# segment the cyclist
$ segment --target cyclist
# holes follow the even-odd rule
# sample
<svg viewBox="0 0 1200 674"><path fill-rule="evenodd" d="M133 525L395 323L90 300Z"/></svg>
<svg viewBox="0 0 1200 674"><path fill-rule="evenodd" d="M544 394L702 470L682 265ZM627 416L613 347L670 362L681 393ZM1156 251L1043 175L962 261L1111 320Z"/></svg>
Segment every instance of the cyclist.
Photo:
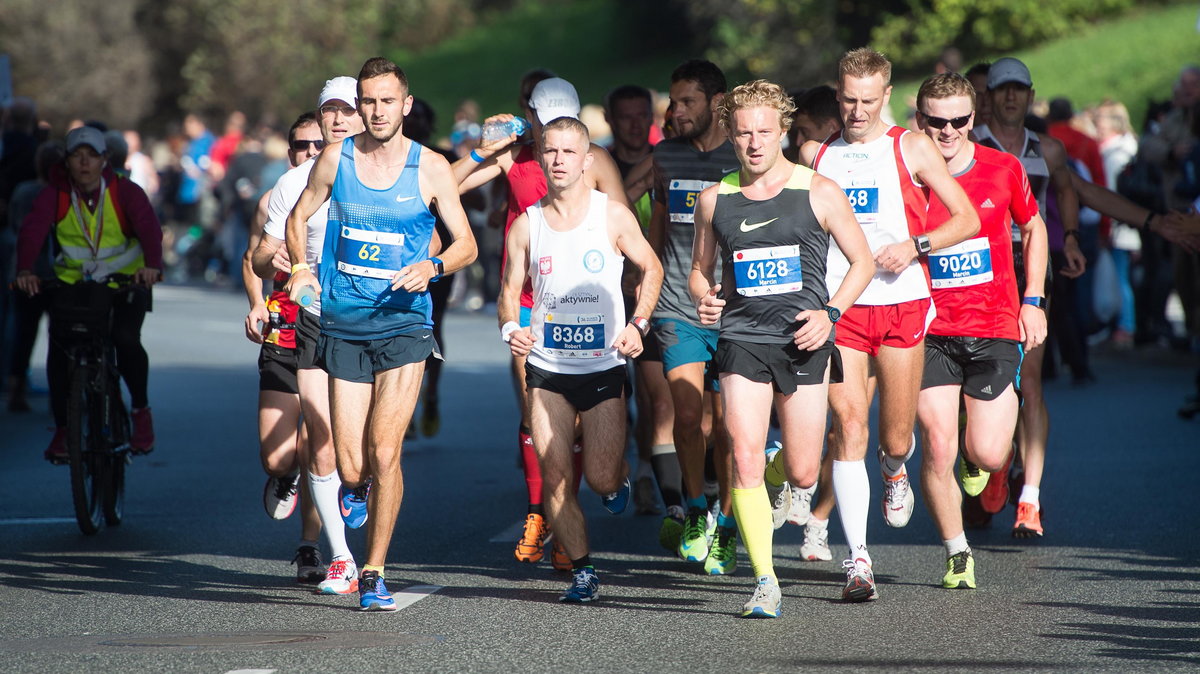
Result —
<svg viewBox="0 0 1200 674"><path fill-rule="evenodd" d="M71 130L66 139L67 153L64 163L51 169L49 184L39 193L19 232L16 286L32 296L40 291L40 280L33 272L34 263L47 241L53 248L55 276L68 285L87 280L104 281L113 273L133 276L136 286L128 301L114 305L111 338L117 354L117 366L131 394L133 430L130 449L137 455L152 452L155 440L148 398L148 356L141 343L140 332L147 311L151 310L151 286L162 278L162 228L147 197L138 185L117 175L108 164L105 138L99 130L86 126ZM67 366L66 352L51 339L47 360L47 375L56 430L44 457L55 464L67 462L66 442Z"/></svg>

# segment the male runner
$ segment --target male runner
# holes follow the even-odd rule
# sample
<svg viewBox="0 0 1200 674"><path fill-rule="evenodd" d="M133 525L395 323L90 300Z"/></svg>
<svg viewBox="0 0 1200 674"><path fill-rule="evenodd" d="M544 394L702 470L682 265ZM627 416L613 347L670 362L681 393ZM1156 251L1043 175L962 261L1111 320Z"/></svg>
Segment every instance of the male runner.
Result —
<svg viewBox="0 0 1200 674"><path fill-rule="evenodd" d="M337 465L330 419L328 374L317 364L317 342L320 330L320 301L318 297L311 305L297 313L295 327L297 383L307 438L308 451L305 460L306 479L330 546L332 559L325 578L318 586L320 593L347 594L358 590L358 569L345 537L345 525L341 517ZM287 218L308 182L315 160L308 160L281 176L273 188L268 203L268 219L252 257L254 272L267 280L279 273L289 273L292 265L284 242ZM318 96L318 116L322 139L326 145L363 131L363 122L357 111L357 82L353 77L342 76L329 79ZM307 265L314 266L320 262L323 237L328 216L328 204L324 203L308 221Z"/></svg>
<svg viewBox="0 0 1200 674"><path fill-rule="evenodd" d="M296 323L300 307L289 300L281 288L287 276L284 272L276 272L272 291L264 296L264 282L252 270L252 255L263 235L262 228L268 217L269 190L260 199L250 226L247 250L243 256L242 277L251 308L245 319L246 337L261 346L258 364L260 374L258 416L260 459L268 478L264 491L264 505L270 517L283 520L293 513L300 496L302 537L294 558L299 582L316 583L323 581L326 574L321 565L317 538L321 529L321 522L313 500L308 480L299 480L301 469L309 464L306 435L300 425L301 406L297 382ZM293 168L316 156L324 143L316 113L308 112L298 117L288 132L288 161Z"/></svg>
<svg viewBox="0 0 1200 674"><path fill-rule="evenodd" d="M1078 201L1066 152L1060 141L1044 134L1035 133L1025 128L1025 119L1035 95L1030 71L1020 60L1006 56L992 64L988 70L987 88L992 107L989 124L974 127L974 135L980 145L1012 154L1021 160L1044 218L1046 189L1053 186L1064 233L1063 252L1066 265L1058 272L1072 279L1084 273L1086 261L1078 245ZM1014 537L1024 538L1042 535L1040 492L1049 428L1048 412L1043 396L1042 383L1043 349L1039 344L1024 355L1020 373L1022 401L1017 435L1024 478L1013 530ZM970 496L979 496L990 479L987 472L964 460L960 468L964 491ZM1018 282L1024 279L1024 262L1018 249L1019 231L1013 230L1014 256ZM1003 492L996 497L983 499L981 505L997 513L1004 505L1007 494ZM1007 480L996 480L994 489L1007 492Z"/></svg>
<svg viewBox="0 0 1200 674"><path fill-rule="evenodd" d="M500 334L515 356L526 356L532 429L547 495L546 510L553 530L571 559L573 582L559 599L570 604L598 600L599 579L590 560L586 528L574 489L573 450L577 417L581 420L584 446L583 470L592 489L601 495L615 492L626 479L627 468L622 457L625 444L625 357L639 355L648 316L657 299L663 271L629 209L586 185L582 175L593 160L587 128L575 118L561 116L545 125L541 141L543 166L547 176L548 194L513 223L506 240L509 264L505 270L499 305ZM636 312L626 324L621 288L624 259L631 260L643 272ZM532 279L534 298L531 326L519 325L519 296L527 279Z"/></svg>
<svg viewBox="0 0 1200 674"><path fill-rule="evenodd" d="M703 325L721 324L716 357L734 456L732 504L758 582L753 596L743 607L742 617L777 618L782 598L772 563L772 506L763 482L765 444L773 401L778 412L783 438L782 461L795 484L809 486L816 482L823 442L829 381L841 379L840 360L832 342L833 325L867 285L874 272L873 258L846 198L836 183L782 157L781 144L795 108L783 88L761 79L732 89L720 102L719 120L732 142L742 169L701 192L695 214L695 242L689 287ZM831 299L824 283L830 233L851 262L846 278ZM725 284L714 284L714 268L719 244Z"/></svg>
<svg viewBox="0 0 1200 674"><path fill-rule="evenodd" d="M833 416L831 451L834 455L831 481L851 555L843 564L848 580L842 597L848 601L866 601L878 597L865 538L870 487L864 462L868 444L868 378L873 365L880 392L880 460L884 478L883 510L887 524L904 527L911 515L914 501L904 464L916 447L913 432L923 359L923 338L932 312L928 283L918 258L974 235L980 224L961 187L951 177L930 139L883 122L879 114L890 98L891 63L880 53L865 47L846 53L839 62L838 95L844 126L842 133L821 143L810 141L801 148L802 160L840 185L847 194L873 254L877 270L866 290L843 316L835 336L844 367L844 382L830 385L829 401ZM928 235L924 234L928 187L946 204L951 218ZM827 266L827 287L838 288L850 265L839 247L831 244ZM773 483L768 472L767 488L782 497L774 499L777 510L788 506L788 491Z"/></svg>
<svg viewBox="0 0 1200 674"><path fill-rule="evenodd" d="M963 456L986 470L998 471L1009 458L1018 415L1017 374L1022 355L1021 345L1030 350L1045 340L1047 327L1043 293L1048 252L1046 230L1023 168L1014 156L969 141L976 93L967 79L956 74L939 74L924 81L917 95L917 122L922 131L935 142L951 173L967 193L981 221L980 235L929 256L929 272L937 315L927 331L922 389L917 405L924 443L921 476L926 502L946 548L947 559L944 588L975 588L974 560L963 529L962 500L953 470L958 452L960 396L965 396L966 422ZM1022 257L1026 261L1023 298L1018 300L1011 235L1014 223L1020 231ZM939 223L947 216L944 205L935 197L930 201L930 223Z"/></svg>
<svg viewBox="0 0 1200 674"><path fill-rule="evenodd" d="M319 362L330 376L330 406L338 471L342 484L341 511L348 525L355 529L369 520L366 561L358 583L362 610L396 610L396 604L384 584L384 563L403 495L401 456L403 439L419 394L425 359L436 350L431 329L428 283L472 263L477 251L449 164L441 156L404 137L400 130L413 102L404 72L387 58L375 57L366 62L358 76L358 109L367 131L332 144L316 161L304 192L288 217L286 239L291 260L307 260L307 220L329 199L329 213L318 280L309 263L293 264L287 290L295 302L308 286L322 295ZM435 204L453 239L437 258L428 255L435 224L429 205Z"/></svg>
<svg viewBox="0 0 1200 674"><path fill-rule="evenodd" d="M687 508L682 522L670 511L660 530L660 541L686 561L704 563L709 574L731 573L736 565L736 520L732 515L729 482L731 462L718 393L710 394L711 422L706 428L705 388L714 389L716 373L709 367L717 346L718 330L700 322L688 288L694 233L694 210L698 194L739 168L738 160L727 135L713 119L727 87L724 73L710 61L690 60L677 67L671 76L669 95L674 108L672 118L679 135L659 143L654 149L654 202L648 239L664 265L663 293L654 314L653 327L662 352L663 368L670 388L674 414L674 442L682 474ZM710 551L707 500L704 493L706 440L710 428L714 444L714 461L720 489L720 510Z"/></svg>

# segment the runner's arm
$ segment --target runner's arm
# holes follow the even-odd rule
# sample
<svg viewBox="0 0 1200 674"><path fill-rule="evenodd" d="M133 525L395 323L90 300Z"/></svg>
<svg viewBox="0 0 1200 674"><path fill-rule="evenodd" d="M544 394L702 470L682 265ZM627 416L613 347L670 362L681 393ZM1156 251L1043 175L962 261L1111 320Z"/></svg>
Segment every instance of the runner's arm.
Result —
<svg viewBox="0 0 1200 674"><path fill-rule="evenodd" d="M711 220L714 209L718 186L714 185L703 190L698 197L694 215L694 230L692 264L688 281L689 292L697 308L697 313L702 325L715 325L720 318L726 302L717 295L721 290L721 284L714 285L714 275L717 245Z"/></svg>
<svg viewBox="0 0 1200 674"><path fill-rule="evenodd" d="M488 141L481 138L478 146L468 155L460 158L452 164L452 171L455 179L459 186L459 193L462 194L485 184L511 168L514 156L518 148L514 144L519 137L512 133L508 138ZM484 121L485 126L490 122L507 122L514 117L508 113L491 116ZM483 158L482 162L476 161L471 154Z"/></svg>
<svg viewBox="0 0 1200 674"><path fill-rule="evenodd" d="M262 334L258 323L265 323L270 319L265 305L262 280L253 271L253 253L257 248L263 235L263 226L267 218L267 208L270 192L266 192L259 201L249 228L248 244L242 260L242 278L250 308L245 320L246 336L251 342L262 343Z"/></svg>
<svg viewBox="0 0 1200 674"><path fill-rule="evenodd" d="M1039 134L1045 160L1050 172L1051 183L1056 195L1057 205L1064 234L1063 252L1067 265L1058 271L1068 278L1076 278L1083 274L1086 268L1086 259L1079 247L1078 237L1079 229L1078 215L1079 201L1072 179L1073 171L1067 166L1068 156L1062 143L1049 135Z"/></svg>
<svg viewBox="0 0 1200 674"><path fill-rule="evenodd" d="M1138 205L1119 194L1087 180L1072 171L1072 184L1075 188L1081 204L1091 208L1113 219L1143 227L1195 253L1200 246L1200 217L1181 214L1162 215Z"/></svg>
<svg viewBox="0 0 1200 674"><path fill-rule="evenodd" d="M641 272L641 280L636 295L638 299L632 315L626 319L631 321L634 317L649 318L657 302L663 278L662 265L642 234L640 226L630 210L618 204L608 203L608 221L613 225L616 232L616 248L628 261L633 263ZM612 345L623 355L635 357L641 354L644 348L643 337L639 328L631 323L626 323Z"/></svg>
<svg viewBox="0 0 1200 674"><path fill-rule="evenodd" d="M632 213L630 202L627 197L618 167L607 150L602 147L592 143L590 149L593 156L593 161L587 171L592 177L596 189L606 194L610 201L621 204Z"/></svg>
<svg viewBox="0 0 1200 674"><path fill-rule="evenodd" d="M654 171L653 154L646 157L631 169L624 182L624 187L627 200L630 204L634 204L653 187L654 179Z"/></svg>
<svg viewBox="0 0 1200 674"><path fill-rule="evenodd" d="M1022 254L1025 261L1025 297L1045 297L1045 283L1048 258L1048 239L1045 223L1040 215L1036 214L1027 222L1020 225L1022 244ZM1022 303L1019 315L1020 338L1028 351L1044 342L1047 332L1047 320L1046 311L1038 307Z"/></svg>
<svg viewBox="0 0 1200 674"><path fill-rule="evenodd" d="M528 354L534 344L530 327L519 328L520 306L520 296L528 275L529 261L529 217L523 213L512 223L506 238L506 261L502 274L502 283L497 305L498 319L502 334L507 329L511 330L509 341L510 350L514 356L523 356Z"/></svg>
<svg viewBox="0 0 1200 674"><path fill-rule="evenodd" d="M436 255L443 262L443 274L451 274L469 265L477 257L477 247L466 215L459 198L458 186L448 162L440 155L429 150L423 150L420 165L420 188L423 194L432 194L432 200L452 239L448 246L442 241L442 250ZM437 273L433 259L427 259L400 269L393 279L392 289L410 292L424 292Z"/></svg>
<svg viewBox="0 0 1200 674"><path fill-rule="evenodd" d="M290 260L301 262L293 264L293 268L307 259L308 220L330 196L332 187L337 174L341 153L342 141L338 141L317 156L309 177L308 183L288 215L285 230L286 249ZM298 301L300 290L305 286L312 286L319 294L320 288L314 269L302 269L292 273L285 286L293 303Z"/></svg>
<svg viewBox="0 0 1200 674"><path fill-rule="evenodd" d="M668 224L668 214L665 187L660 168L652 156L652 174L653 194L651 215L648 227L647 238L652 248L661 260L665 246Z"/></svg>

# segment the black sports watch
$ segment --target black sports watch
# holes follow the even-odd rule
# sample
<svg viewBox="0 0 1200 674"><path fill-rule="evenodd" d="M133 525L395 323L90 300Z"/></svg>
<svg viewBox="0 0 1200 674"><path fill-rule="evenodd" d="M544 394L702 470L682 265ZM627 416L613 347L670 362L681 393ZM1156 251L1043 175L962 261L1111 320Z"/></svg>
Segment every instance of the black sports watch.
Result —
<svg viewBox="0 0 1200 674"><path fill-rule="evenodd" d="M824 308L828 316L831 323L836 324L841 317L842 313L839 309L830 305L825 305Z"/></svg>
<svg viewBox="0 0 1200 674"><path fill-rule="evenodd" d="M1028 296L1022 298L1022 304L1036 307L1045 310L1047 305L1045 297L1038 297Z"/></svg>
<svg viewBox="0 0 1200 674"><path fill-rule="evenodd" d="M931 252L932 248L928 236L921 234L913 237L914 242L919 256L926 256Z"/></svg>
<svg viewBox="0 0 1200 674"><path fill-rule="evenodd" d="M444 265L442 260L437 257L431 257L428 259L432 262L435 269L435 275L431 279L431 281L437 281L441 279L444 274Z"/></svg>

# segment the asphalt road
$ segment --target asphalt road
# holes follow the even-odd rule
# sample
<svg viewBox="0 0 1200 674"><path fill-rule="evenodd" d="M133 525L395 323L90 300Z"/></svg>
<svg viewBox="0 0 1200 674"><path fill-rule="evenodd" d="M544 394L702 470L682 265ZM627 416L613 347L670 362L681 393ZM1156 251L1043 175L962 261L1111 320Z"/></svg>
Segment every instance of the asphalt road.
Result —
<svg viewBox="0 0 1200 674"><path fill-rule="evenodd" d="M1060 381L1046 385L1054 425L1043 498L1047 536L1039 541L1014 541L1008 533L1014 511L999 514L991 530L969 533L977 558L978 591L943 591L944 552L921 502L907 529L889 530L873 508L869 531L881 599L862 606L841 603L841 533L833 523L834 562L798 562L801 529L788 525L776 535L777 570L784 589L784 616L771 622L735 618L753 583L744 550L734 577L707 577L657 548L657 517L608 516L592 493L582 495L604 599L595 605L566 607L556 601L568 578L540 565L518 565L511 554L524 508L524 483L515 463L515 409L494 319L455 313L448 318L441 433L405 447L406 494L389 559L389 587L409 605L394 614L360 613L354 597L317 596L293 582L292 554L298 539L298 521L272 522L263 514L255 428L256 348L240 334L245 302L232 293L162 286L144 330L152 364L151 392L159 449L129 467L126 523L87 538L72 520L67 471L41 460L50 424L45 396L35 397L33 414L0 413L0 672L661 671L918 670L947 669L1163 670L1200 668L1200 540L1195 502L1200 420L1183 421L1174 413L1190 386L1197 362L1161 351L1097 357L1097 383L1080 389ZM363 533L350 533L351 547L362 554Z"/></svg>

